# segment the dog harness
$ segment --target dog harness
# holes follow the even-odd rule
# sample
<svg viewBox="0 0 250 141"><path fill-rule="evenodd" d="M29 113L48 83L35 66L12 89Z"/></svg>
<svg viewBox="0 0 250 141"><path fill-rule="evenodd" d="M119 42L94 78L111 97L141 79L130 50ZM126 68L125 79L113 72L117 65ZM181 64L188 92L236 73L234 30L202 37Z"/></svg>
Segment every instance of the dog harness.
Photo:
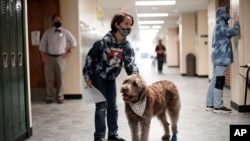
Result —
<svg viewBox="0 0 250 141"><path fill-rule="evenodd" d="M142 117L142 116L144 112L146 107L146 103L147 97L146 98L145 97L143 101L140 101L136 103L129 103L130 106L134 113L141 117Z"/></svg>

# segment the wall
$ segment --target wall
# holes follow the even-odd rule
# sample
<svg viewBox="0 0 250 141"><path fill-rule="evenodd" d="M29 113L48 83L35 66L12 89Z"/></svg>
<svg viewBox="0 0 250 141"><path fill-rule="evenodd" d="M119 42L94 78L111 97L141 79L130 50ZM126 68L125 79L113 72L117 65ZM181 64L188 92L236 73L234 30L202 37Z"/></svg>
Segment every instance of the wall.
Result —
<svg viewBox="0 0 250 141"><path fill-rule="evenodd" d="M81 57L82 62L82 66L83 66L85 62L85 58L89 50L92 46L93 45L97 38L99 38L104 35L108 31L106 23L105 24L106 21L103 14L105 13L101 12L102 17L103 18L98 19L97 14L97 9L98 7L100 11L102 11L102 7L98 6L97 0L79 0L79 14L81 26L81 38L80 43L82 58Z"/></svg>
<svg viewBox="0 0 250 141"><path fill-rule="evenodd" d="M212 77L213 64L212 66L211 60L212 44L213 32L215 27L216 21L216 10L218 6L218 0L210 0L208 6L208 77L210 81Z"/></svg>
<svg viewBox="0 0 250 141"><path fill-rule="evenodd" d="M247 69L239 67L240 65L244 65L245 64L250 63L250 58L249 54L250 50L249 46L250 42L249 38L250 30L249 24L250 22L250 18L248 13L250 12L250 1L248 0L240 0L242 1L235 0L231 0L231 14L237 13L240 17L240 21L241 31L239 36L233 37L232 40L231 38L234 55L234 62L231 66L231 87L232 85L230 93L231 95L232 106L239 110L239 111L243 111L245 110L243 106L244 105L245 91L245 82L246 71ZM248 105L248 110L246 111L250 111L249 109L250 101L249 90L247 90L248 94L246 105Z"/></svg>
<svg viewBox="0 0 250 141"><path fill-rule="evenodd" d="M85 23L90 26L90 27L95 29L103 33L106 33L110 28L110 22L111 18L106 16L104 12L100 6L98 5L97 0L79 0L79 13L80 21ZM98 19L97 16L97 8L99 8L102 13L102 18Z"/></svg>
<svg viewBox="0 0 250 141"><path fill-rule="evenodd" d="M186 14L182 14L180 17L180 23L179 27L180 31L179 40L180 38L180 73L182 74L186 74L186 58L187 54L191 53L195 54L195 19L195 14L193 13L190 13Z"/></svg>
<svg viewBox="0 0 250 141"><path fill-rule="evenodd" d="M197 34L196 39L197 37L196 54L196 72L198 76L207 76L208 74L208 39L207 34L208 36L208 17L207 10L197 11Z"/></svg>
<svg viewBox="0 0 250 141"><path fill-rule="evenodd" d="M67 58L66 63L67 63L65 72L64 81L64 94L69 95L78 95L82 93L81 89L82 79L81 57L80 50L81 50L79 45L80 35L80 27L79 10L79 6L78 8L79 3L78 0L71 0L70 2L67 0L61 0L59 1L60 5L60 13L63 18L63 27L69 30L74 35L76 39L78 44L76 48L71 52Z"/></svg>
<svg viewBox="0 0 250 141"><path fill-rule="evenodd" d="M167 36L168 36L167 49L167 65L170 67L175 67L179 66L178 57L179 59L178 38L178 29L176 28L170 28L172 29L168 29Z"/></svg>

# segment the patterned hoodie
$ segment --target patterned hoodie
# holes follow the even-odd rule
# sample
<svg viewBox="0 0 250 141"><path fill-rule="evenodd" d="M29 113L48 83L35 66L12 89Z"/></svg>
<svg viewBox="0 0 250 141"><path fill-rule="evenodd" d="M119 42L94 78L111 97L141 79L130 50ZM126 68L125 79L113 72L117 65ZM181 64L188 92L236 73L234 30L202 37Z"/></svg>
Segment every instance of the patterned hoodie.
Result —
<svg viewBox="0 0 250 141"><path fill-rule="evenodd" d="M213 51L212 49L212 54L211 56L213 65L222 66L228 65L232 63L233 61L233 53L231 44L231 40L230 40L232 36L237 36L235 35L239 34L240 26L238 21L235 21L234 24L233 28L229 28L228 25L228 21L230 18L230 16L226 14L226 7L221 7L217 9L216 14L216 24L214 33L213 38L212 45Z"/></svg>
<svg viewBox="0 0 250 141"><path fill-rule="evenodd" d="M91 75L100 75L103 79L108 80L113 80L120 74L122 66L124 65L127 74L129 75L135 73L139 73L139 71L135 64L135 58L134 51L131 47L129 42L125 39L121 44L118 44L115 37L110 30L102 39L96 41L93 46L90 50L87 55L85 64L83 70L84 79L87 80L91 80Z"/></svg>

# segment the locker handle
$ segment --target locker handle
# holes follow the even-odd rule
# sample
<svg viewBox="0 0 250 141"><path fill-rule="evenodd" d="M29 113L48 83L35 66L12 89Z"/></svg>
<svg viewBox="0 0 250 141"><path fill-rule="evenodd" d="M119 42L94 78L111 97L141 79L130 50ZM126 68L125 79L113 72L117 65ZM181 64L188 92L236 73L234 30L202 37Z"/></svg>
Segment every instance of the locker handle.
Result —
<svg viewBox="0 0 250 141"><path fill-rule="evenodd" d="M15 59L15 53L11 53L11 61L12 67L15 67L16 64Z"/></svg>
<svg viewBox="0 0 250 141"><path fill-rule="evenodd" d="M6 68L8 67L8 57L7 53L3 53L2 55L3 59L3 67Z"/></svg>
<svg viewBox="0 0 250 141"><path fill-rule="evenodd" d="M22 61L23 63L22 58L22 53L18 53L18 56L19 66L22 66Z"/></svg>

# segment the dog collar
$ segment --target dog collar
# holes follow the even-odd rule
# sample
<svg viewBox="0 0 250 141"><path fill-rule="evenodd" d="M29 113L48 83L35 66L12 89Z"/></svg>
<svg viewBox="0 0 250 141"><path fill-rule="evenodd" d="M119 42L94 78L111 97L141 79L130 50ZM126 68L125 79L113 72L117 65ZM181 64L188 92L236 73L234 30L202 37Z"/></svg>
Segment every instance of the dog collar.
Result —
<svg viewBox="0 0 250 141"><path fill-rule="evenodd" d="M139 116L142 117L142 116L144 112L146 107L146 103L147 97L145 97L143 101L140 101L136 103L129 103L130 106L133 112Z"/></svg>

